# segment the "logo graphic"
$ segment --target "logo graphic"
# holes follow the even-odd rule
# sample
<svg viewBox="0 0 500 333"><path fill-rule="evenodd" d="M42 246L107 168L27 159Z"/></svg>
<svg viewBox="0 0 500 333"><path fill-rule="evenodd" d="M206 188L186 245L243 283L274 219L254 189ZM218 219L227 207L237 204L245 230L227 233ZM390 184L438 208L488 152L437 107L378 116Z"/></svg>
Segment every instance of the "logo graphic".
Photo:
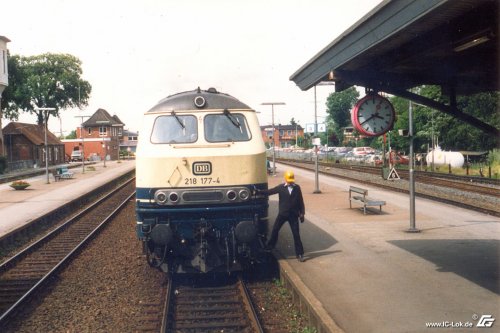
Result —
<svg viewBox="0 0 500 333"><path fill-rule="evenodd" d="M476 327L492 327L493 324L495 320L492 315L482 315L477 324Z"/></svg>
<svg viewBox="0 0 500 333"><path fill-rule="evenodd" d="M192 166L192 170L194 175L210 175L212 172L212 166L210 162L206 161L207 162L194 162Z"/></svg>

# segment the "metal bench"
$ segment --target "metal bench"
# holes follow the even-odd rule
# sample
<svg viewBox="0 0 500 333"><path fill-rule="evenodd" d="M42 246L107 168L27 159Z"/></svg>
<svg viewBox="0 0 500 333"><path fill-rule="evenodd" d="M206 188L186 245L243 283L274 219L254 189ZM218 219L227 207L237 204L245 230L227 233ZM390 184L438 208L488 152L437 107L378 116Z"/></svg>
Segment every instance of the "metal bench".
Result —
<svg viewBox="0 0 500 333"><path fill-rule="evenodd" d="M53 176L56 178L56 182L58 180L57 177L58 175L59 179L71 179L73 176L73 172L70 172L68 168L66 167L56 168L56 174Z"/></svg>
<svg viewBox="0 0 500 333"><path fill-rule="evenodd" d="M56 172L58 171L54 172L53 173L53 177L54 175L55 182L57 182L61 179L61 175Z"/></svg>
<svg viewBox="0 0 500 333"><path fill-rule="evenodd" d="M352 208L352 202L358 203L363 205L363 211L365 215L366 213L366 207L369 206L379 206L380 212L382 211L382 206L386 204L386 202L384 201L371 198L368 197L368 190L366 189L361 188L353 186L350 186L349 190L349 194L350 208ZM353 195L353 193L358 194L360 195Z"/></svg>

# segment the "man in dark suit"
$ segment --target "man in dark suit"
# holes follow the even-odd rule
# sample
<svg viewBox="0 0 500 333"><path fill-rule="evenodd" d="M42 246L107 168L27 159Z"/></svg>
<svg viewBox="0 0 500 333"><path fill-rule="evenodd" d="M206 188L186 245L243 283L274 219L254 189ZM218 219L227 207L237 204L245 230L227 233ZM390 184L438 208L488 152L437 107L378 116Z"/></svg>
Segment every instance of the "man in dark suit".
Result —
<svg viewBox="0 0 500 333"><path fill-rule="evenodd" d="M297 258L300 262L304 262L304 251L299 232L299 221L304 223L305 207L300 186L295 183L294 174L292 171L286 171L284 175L285 180L285 184L281 184L269 190L260 190L257 192L268 195L279 194L279 212L274 224L271 235L266 247L267 250L271 250L275 246L278 239L278 234L283 224L288 220L294 239L295 251Z"/></svg>

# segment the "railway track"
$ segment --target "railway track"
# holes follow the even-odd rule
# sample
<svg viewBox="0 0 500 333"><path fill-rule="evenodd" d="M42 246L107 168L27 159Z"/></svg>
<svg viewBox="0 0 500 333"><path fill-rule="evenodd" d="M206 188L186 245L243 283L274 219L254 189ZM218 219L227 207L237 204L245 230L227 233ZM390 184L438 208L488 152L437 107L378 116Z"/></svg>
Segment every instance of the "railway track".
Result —
<svg viewBox="0 0 500 333"><path fill-rule="evenodd" d="M204 279L193 283L185 279L173 278L169 279L166 298L163 323L161 332L244 332L251 333L264 332L253 305L245 283L240 276L228 278L232 281L226 279Z"/></svg>
<svg viewBox="0 0 500 333"><path fill-rule="evenodd" d="M415 181L426 184L445 187L483 195L488 195L498 197L500 198L500 192L497 186L500 184L497 180L493 179L488 180L475 177L452 175L438 173L415 171ZM376 175L381 175L381 168L370 166L351 166L349 169ZM397 171L401 179L409 180L409 171L404 169Z"/></svg>
<svg viewBox="0 0 500 333"><path fill-rule="evenodd" d="M457 176L445 174L415 171L415 181L417 185L430 185L435 190L420 191L417 189L416 194L422 197L459 206L495 216L500 216L500 212L497 207L497 202L500 197L499 181L495 179L478 179L477 177ZM363 181L374 186L405 193L408 193L408 186L403 184L382 180L382 169L377 167L358 165L350 165L330 163L319 163L319 172L326 175L359 181L359 175L362 174L376 175L371 180L367 179ZM310 170L314 170L314 163L306 161L286 160L279 159L278 162L289 165ZM409 178L407 170L398 170L397 171L401 179L406 180ZM457 193L449 195L449 191ZM444 191L437 191L438 187ZM339 174L338 170L345 171ZM460 194L467 193L466 197ZM472 195L476 198L467 198ZM484 198L488 199L483 203Z"/></svg>
<svg viewBox="0 0 500 333"><path fill-rule="evenodd" d="M32 297L49 279L57 274L74 256L80 250L106 225L134 194L135 184L131 179L74 216L45 236L18 253L0 265L0 327L10 319L20 307Z"/></svg>

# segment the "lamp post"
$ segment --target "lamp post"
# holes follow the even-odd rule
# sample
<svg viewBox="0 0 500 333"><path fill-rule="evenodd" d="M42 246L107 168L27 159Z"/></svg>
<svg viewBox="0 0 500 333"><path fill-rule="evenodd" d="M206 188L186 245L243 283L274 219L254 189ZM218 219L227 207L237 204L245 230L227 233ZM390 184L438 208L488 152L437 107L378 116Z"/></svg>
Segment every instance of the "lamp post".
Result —
<svg viewBox="0 0 500 333"><path fill-rule="evenodd" d="M296 122L295 127L295 148L299 147L298 146L298 135L297 131L298 125Z"/></svg>
<svg viewBox="0 0 500 333"><path fill-rule="evenodd" d="M434 120L433 122L434 116L434 110L432 110L431 117L431 136L432 152L431 171L434 172L434 157L435 147L434 128Z"/></svg>
<svg viewBox="0 0 500 333"><path fill-rule="evenodd" d="M265 103L261 103L261 105L271 105L272 109L272 119L273 139L273 166L272 175L275 176L276 174L276 168L275 155L276 157L275 148L275 141L274 137L275 133L274 116L274 105L287 105L283 102L263 102Z"/></svg>
<svg viewBox="0 0 500 333"><path fill-rule="evenodd" d="M103 162L104 160L103 165L103 167L106 167L106 162L107 150L107 146L105 140L104 142L104 138L103 140L102 147L104 151L104 155Z"/></svg>
<svg viewBox="0 0 500 333"><path fill-rule="evenodd" d="M40 108L36 107L35 110L39 111L43 111L44 117L44 132L45 156L45 163L46 183L50 184L48 169L48 146L47 133L48 117L49 111L53 111L57 109L53 108Z"/></svg>
<svg viewBox="0 0 500 333"><path fill-rule="evenodd" d="M409 165L409 181L410 203L410 228L406 231L412 233L417 233L421 231L416 228L415 213L415 190L414 167L414 154L413 150L414 146L413 119L413 109L412 102L410 99L409 104L409 132L408 130L410 144L409 151L410 156Z"/></svg>
<svg viewBox="0 0 500 333"><path fill-rule="evenodd" d="M80 136L81 138L82 152L81 157L82 155L82 173L85 173L85 168L84 159L85 161L84 146L83 129L83 119L86 118L90 118L90 116L75 116L75 118L81 118Z"/></svg>
<svg viewBox="0 0 500 333"><path fill-rule="evenodd" d="M318 145L316 145L315 150L315 190L312 192L315 194L320 194L321 192L319 188L319 166ZM314 87L314 119L315 117L314 134L315 138L317 138L318 133L317 112L317 105L316 88L316 84Z"/></svg>
<svg viewBox="0 0 500 333"><path fill-rule="evenodd" d="M315 121L314 132L314 136L317 137L318 133L317 112L317 105L316 86L318 85L322 86L335 85L335 82L331 81L323 81L325 82L321 82L314 86L314 113ZM317 194L321 193L320 189L319 188L319 162L318 149L318 145L315 150L315 155L316 153L315 160L315 189L312 193Z"/></svg>

